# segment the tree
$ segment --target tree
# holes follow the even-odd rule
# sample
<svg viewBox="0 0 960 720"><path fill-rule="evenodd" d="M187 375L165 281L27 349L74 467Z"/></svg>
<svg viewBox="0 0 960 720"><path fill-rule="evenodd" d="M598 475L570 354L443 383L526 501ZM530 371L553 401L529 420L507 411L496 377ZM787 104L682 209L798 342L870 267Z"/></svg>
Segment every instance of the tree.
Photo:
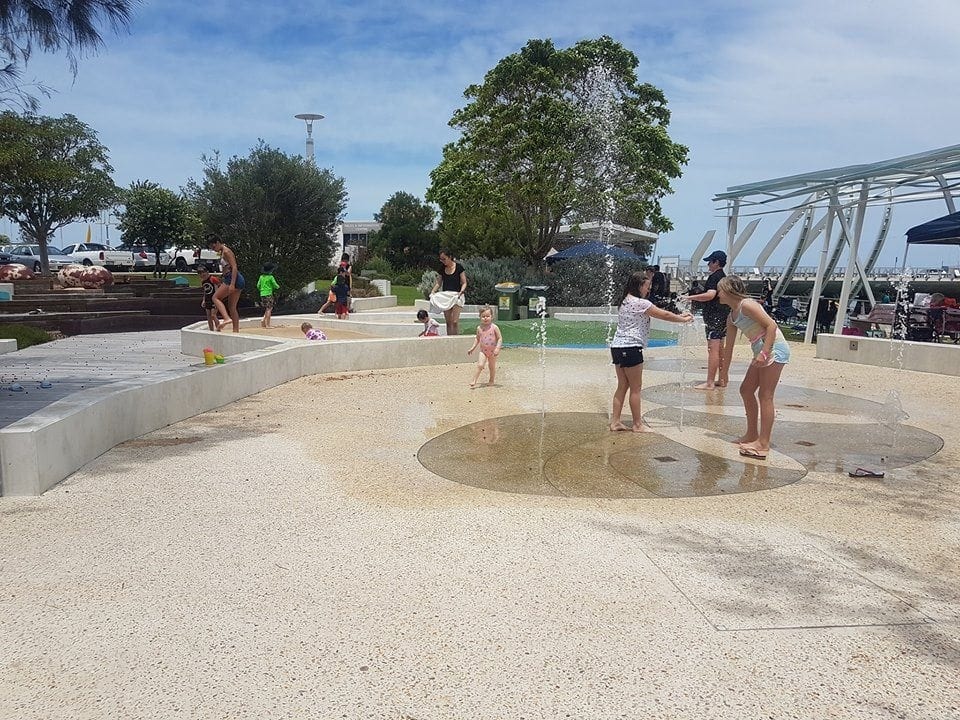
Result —
<svg viewBox="0 0 960 720"><path fill-rule="evenodd" d="M207 231L217 233L235 251L240 271L248 278L255 279L261 266L269 260L279 265L276 275L284 293L301 288L327 270L337 249L332 234L346 207L346 193L343 180L296 155L290 156L261 142L246 158L234 157L222 169L217 155L204 158L204 176L201 182L190 180L185 192Z"/></svg>
<svg viewBox="0 0 960 720"><path fill-rule="evenodd" d="M566 50L557 50L550 40L531 40L518 52L503 59L485 76L484 83L466 88L467 105L454 113L449 125L462 131L459 140L444 147L442 163L432 172L426 199L440 205L444 226L484 213L513 218L512 226L519 228L519 249L530 264L540 264L562 224L591 220L611 220L662 232L673 226L661 212L660 199L671 192L670 179L678 177L687 159L687 148L672 141L667 132L670 116L663 93L654 86L637 81L637 57L607 36L580 42Z"/></svg>
<svg viewBox="0 0 960 720"><path fill-rule="evenodd" d="M65 50L72 70L76 76L79 53L94 51L103 46L103 39L99 27L105 25L117 32L129 27L133 2L129 0L0 0L0 63L5 63L0 69L0 104L12 108L34 111L38 108L38 100L26 90L31 87L48 97L51 90L38 83L21 84L22 68L28 62L35 47L50 54Z"/></svg>
<svg viewBox="0 0 960 720"><path fill-rule="evenodd" d="M121 199L126 208L120 215L119 229L123 232L124 245L142 244L150 248L155 256L154 277L160 277L162 273L160 254L171 245L182 245L187 224L188 207L186 202L180 195L149 181L136 181L122 193Z"/></svg>
<svg viewBox="0 0 960 720"><path fill-rule="evenodd" d="M439 243L437 232L431 228L434 221L435 211L416 197L406 192L398 191L387 200L374 218L382 227L370 239L370 250L389 261L394 268L421 268L427 266L436 256L439 250Z"/></svg>
<svg viewBox="0 0 960 720"><path fill-rule="evenodd" d="M99 141L95 132L71 114L56 118L18 115L12 112L5 112L0 115L0 212L19 226L23 235L40 246L43 274L48 273L47 240L59 228L79 220L96 218L115 201L119 191L110 176L112 169L108 161L108 151Z"/></svg>

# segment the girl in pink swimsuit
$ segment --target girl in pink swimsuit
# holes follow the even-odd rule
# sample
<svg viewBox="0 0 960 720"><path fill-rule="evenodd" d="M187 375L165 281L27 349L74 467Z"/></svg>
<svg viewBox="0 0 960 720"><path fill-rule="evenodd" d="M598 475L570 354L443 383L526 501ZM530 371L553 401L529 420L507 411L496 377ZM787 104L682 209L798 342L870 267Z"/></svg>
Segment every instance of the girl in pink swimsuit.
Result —
<svg viewBox="0 0 960 720"><path fill-rule="evenodd" d="M484 306L480 312L480 324L477 330L475 342L466 354L471 355L479 346L480 350L478 356L475 374L470 384L471 388L475 387L485 364L489 367L489 378L488 385L493 386L495 381L496 363L502 344L502 337L499 328L492 321L492 307Z"/></svg>

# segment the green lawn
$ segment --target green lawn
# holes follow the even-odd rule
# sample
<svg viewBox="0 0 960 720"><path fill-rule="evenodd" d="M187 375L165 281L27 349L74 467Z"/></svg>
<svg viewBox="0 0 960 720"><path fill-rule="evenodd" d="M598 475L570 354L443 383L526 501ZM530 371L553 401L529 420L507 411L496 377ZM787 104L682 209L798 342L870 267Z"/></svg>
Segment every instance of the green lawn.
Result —
<svg viewBox="0 0 960 720"><path fill-rule="evenodd" d="M417 287L392 284L391 291L397 298L397 305L412 307L416 299L423 299Z"/></svg>
<svg viewBox="0 0 960 720"><path fill-rule="evenodd" d="M48 332L44 330L25 325L15 324L0 324L0 339L16 339L18 350L35 345L49 342L51 338Z"/></svg>
<svg viewBox="0 0 960 720"><path fill-rule="evenodd" d="M546 345L551 346L573 345L604 346L610 333L611 337L615 327L609 329L607 323L594 321L564 321L548 318L546 322ZM533 346L541 344L538 336L541 320L523 320L499 322L495 321L501 332L504 344ZM477 319L463 319L460 324L460 333L466 335L474 334L479 324ZM675 336L661 331L651 330L650 339L671 339Z"/></svg>

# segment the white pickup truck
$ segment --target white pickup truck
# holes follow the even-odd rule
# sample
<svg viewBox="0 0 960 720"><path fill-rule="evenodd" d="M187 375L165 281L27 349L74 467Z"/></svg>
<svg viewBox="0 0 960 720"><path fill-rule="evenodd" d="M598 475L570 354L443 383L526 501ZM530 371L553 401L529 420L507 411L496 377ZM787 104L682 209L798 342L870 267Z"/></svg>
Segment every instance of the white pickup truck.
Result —
<svg viewBox="0 0 960 720"><path fill-rule="evenodd" d="M220 272L220 255L215 251L205 248L177 247L171 247L164 252L170 256L173 267L178 271L196 270L202 265L206 266L211 272Z"/></svg>
<svg viewBox="0 0 960 720"><path fill-rule="evenodd" d="M109 246L97 243L79 243L65 246L62 253L72 258L75 262L87 266L97 265L129 272L135 265L132 251L117 250Z"/></svg>

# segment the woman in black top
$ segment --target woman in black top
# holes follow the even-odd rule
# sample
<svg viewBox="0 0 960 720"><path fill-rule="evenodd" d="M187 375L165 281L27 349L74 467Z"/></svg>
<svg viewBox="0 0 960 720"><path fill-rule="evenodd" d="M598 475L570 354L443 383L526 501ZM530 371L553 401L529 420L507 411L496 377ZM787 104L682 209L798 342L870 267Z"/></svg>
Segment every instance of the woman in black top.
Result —
<svg viewBox="0 0 960 720"><path fill-rule="evenodd" d="M432 289L430 294L434 293L439 289L445 291L458 293L459 298L463 299L467 284L467 278L463 266L453 259L452 255L447 251L441 250L439 254L441 265L440 273ZM459 335L459 319L461 311L461 304L456 304L444 311L447 335Z"/></svg>

